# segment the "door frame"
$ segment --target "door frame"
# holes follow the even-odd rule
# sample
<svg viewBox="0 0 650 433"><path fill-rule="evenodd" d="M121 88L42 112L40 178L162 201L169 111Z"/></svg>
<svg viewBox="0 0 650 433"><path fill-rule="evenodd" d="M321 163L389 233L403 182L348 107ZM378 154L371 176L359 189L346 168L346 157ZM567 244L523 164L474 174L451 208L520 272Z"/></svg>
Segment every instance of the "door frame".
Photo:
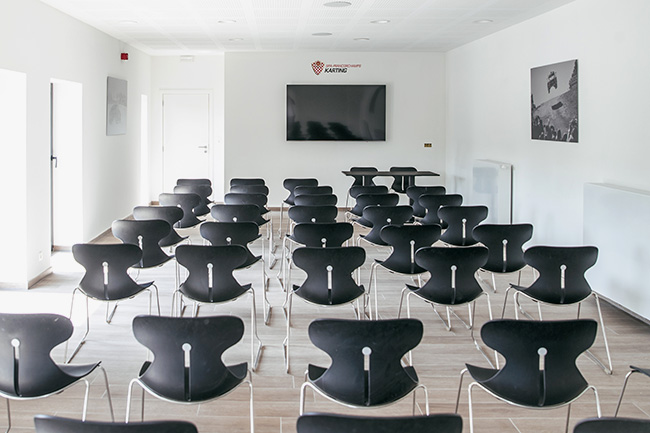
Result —
<svg viewBox="0 0 650 433"><path fill-rule="evenodd" d="M214 120L213 116L214 110L214 93L212 89L202 88L191 88L187 89L177 88L160 88L161 127L160 131L161 171L161 189L164 189L165 181L165 130L165 118L164 120L165 111L164 107L165 95L207 95L208 97L208 161L208 170L209 178L214 185Z"/></svg>

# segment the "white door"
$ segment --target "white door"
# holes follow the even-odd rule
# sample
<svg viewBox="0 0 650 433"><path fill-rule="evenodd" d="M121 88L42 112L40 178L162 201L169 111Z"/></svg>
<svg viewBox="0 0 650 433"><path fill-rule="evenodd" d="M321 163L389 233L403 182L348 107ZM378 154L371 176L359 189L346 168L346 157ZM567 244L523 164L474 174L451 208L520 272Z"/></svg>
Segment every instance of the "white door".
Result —
<svg viewBox="0 0 650 433"><path fill-rule="evenodd" d="M211 178L210 167L210 113L210 99L208 93L168 93L163 95L163 192L172 192L178 178Z"/></svg>

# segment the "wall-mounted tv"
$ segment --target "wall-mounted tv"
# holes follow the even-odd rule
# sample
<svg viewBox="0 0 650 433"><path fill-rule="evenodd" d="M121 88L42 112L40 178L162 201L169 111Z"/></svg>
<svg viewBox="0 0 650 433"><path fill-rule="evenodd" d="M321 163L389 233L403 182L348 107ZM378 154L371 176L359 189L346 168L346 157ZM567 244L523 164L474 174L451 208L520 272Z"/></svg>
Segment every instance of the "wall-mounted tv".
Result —
<svg viewBox="0 0 650 433"><path fill-rule="evenodd" d="M286 107L287 123L287 141L386 141L386 85L307 85L299 85L289 84L286 89L287 101Z"/></svg>

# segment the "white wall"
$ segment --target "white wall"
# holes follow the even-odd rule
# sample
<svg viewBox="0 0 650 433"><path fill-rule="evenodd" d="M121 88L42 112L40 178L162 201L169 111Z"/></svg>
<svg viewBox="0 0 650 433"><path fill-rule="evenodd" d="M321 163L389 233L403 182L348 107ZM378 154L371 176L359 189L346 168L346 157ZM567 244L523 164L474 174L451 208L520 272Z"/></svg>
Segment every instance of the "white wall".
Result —
<svg viewBox="0 0 650 433"><path fill-rule="evenodd" d="M150 181L150 201L157 201L160 193L169 191L163 191L162 178L162 96L165 92L177 92L199 90L207 90L211 96L211 106L212 138L210 151L213 158L211 163L213 188L215 192L213 199L218 200L222 199L223 183L224 152L223 148L224 124L224 55L217 56L196 56L193 61L181 61L179 56L163 57L152 57L151 86L152 99L151 108L150 167L151 176Z"/></svg>
<svg viewBox="0 0 650 433"><path fill-rule="evenodd" d="M27 73L27 121L26 168L24 177L16 180L17 188L26 185L27 209L17 209L17 217L26 219L26 272L23 279L13 282L18 287L23 287L48 270L50 238L49 215L50 188L49 131L49 86L52 79L68 80L83 85L83 198L83 238L78 241L87 241L104 231L114 219L128 215L137 202L139 181L140 95L148 93L150 88L150 58L114 39L36 0L3 0L0 5L0 68ZM106 81L108 75L128 80L128 105L127 135L107 137L105 133L106 103ZM127 49L131 58L127 64L120 61L120 52ZM37 259L41 251L44 259Z"/></svg>
<svg viewBox="0 0 650 433"><path fill-rule="evenodd" d="M387 169L391 166L414 166L423 170L444 171L445 149L445 63L443 54L427 53L278 53L226 53L225 58L225 181L233 177L264 177L270 189L269 206L278 207L287 194L282 185L283 179L291 177L317 177L322 184L332 184L342 206L351 180L340 172L356 165ZM381 142L286 142L285 88L287 83L362 83L387 85L387 141ZM314 74L310 64L317 60L334 64L362 64L361 68L348 70L347 74ZM428 182L445 184L443 177ZM425 142L433 143L433 148L423 148Z"/></svg>
<svg viewBox="0 0 650 433"><path fill-rule="evenodd" d="M514 220L533 222L535 229L533 242L564 245L583 243L583 184L589 182L614 184L650 191L647 103L650 92L650 57L646 55L650 31L650 3L646 0L626 0L622 2L599 0L577 0L568 5L447 53L447 174L449 187L467 195L471 189L471 166L475 159L500 160L514 164ZM579 144L530 140L530 68L572 59L579 59ZM603 230L615 230L616 221L611 225Z"/></svg>

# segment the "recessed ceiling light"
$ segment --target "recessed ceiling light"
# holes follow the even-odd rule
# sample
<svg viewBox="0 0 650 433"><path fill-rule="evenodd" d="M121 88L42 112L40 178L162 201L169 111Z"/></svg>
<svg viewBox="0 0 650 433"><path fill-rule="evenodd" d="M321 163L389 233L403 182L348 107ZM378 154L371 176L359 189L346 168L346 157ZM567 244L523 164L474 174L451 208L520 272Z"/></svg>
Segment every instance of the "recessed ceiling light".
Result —
<svg viewBox="0 0 650 433"><path fill-rule="evenodd" d="M242 38L238 38L238 37L236 38L229 38L228 40L232 42L236 42L245 40Z"/></svg>
<svg viewBox="0 0 650 433"><path fill-rule="evenodd" d="M329 7L346 7L351 6L352 3L347 1L330 1L332 2L328 2L324 3L324 6Z"/></svg>
<svg viewBox="0 0 650 433"><path fill-rule="evenodd" d="M493 20L487 19L480 19L473 22L476 24L488 24L493 22Z"/></svg>
<svg viewBox="0 0 650 433"><path fill-rule="evenodd" d="M123 25L136 25L140 23L136 20L122 20L118 22L120 23L118 24Z"/></svg>
<svg viewBox="0 0 650 433"><path fill-rule="evenodd" d="M370 39L371 38L363 37L358 37L360 38L355 38L352 40L359 41L369 41Z"/></svg>
<svg viewBox="0 0 650 433"><path fill-rule="evenodd" d="M319 32L315 33L312 33L312 36L332 36L332 33L326 32Z"/></svg>
<svg viewBox="0 0 650 433"><path fill-rule="evenodd" d="M390 23L390 20L383 19L381 20L377 20L371 21L371 23L376 24L385 24Z"/></svg>
<svg viewBox="0 0 650 433"><path fill-rule="evenodd" d="M237 22L236 20L228 19L224 20L219 20L218 23L221 24L232 24Z"/></svg>

